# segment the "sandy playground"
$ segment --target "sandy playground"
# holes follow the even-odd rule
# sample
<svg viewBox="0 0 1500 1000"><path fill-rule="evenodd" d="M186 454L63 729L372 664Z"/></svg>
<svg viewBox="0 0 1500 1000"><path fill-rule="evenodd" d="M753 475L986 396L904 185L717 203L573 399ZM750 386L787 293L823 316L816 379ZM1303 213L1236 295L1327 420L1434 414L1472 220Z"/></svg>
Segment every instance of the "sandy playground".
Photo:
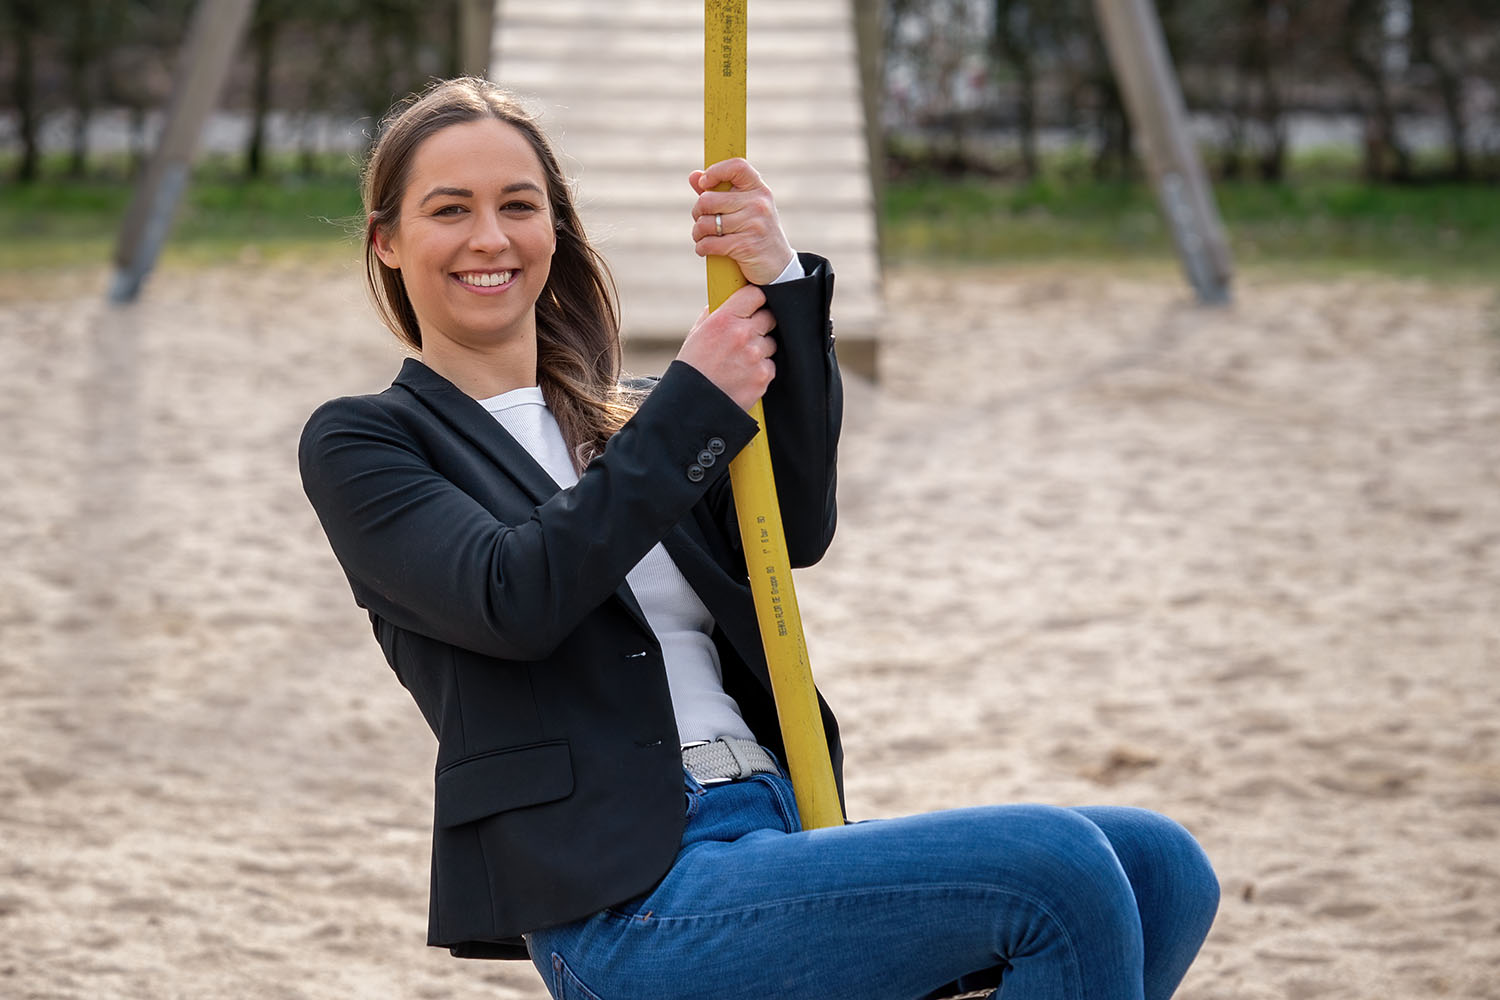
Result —
<svg viewBox="0 0 1500 1000"><path fill-rule="evenodd" d="M1191 827L1214 858L1225 889L1221 917L1179 996L1188 1000L1500 998L1500 295L1493 289L1372 280L1243 279L1229 311L1194 309L1178 279L1061 268L890 275L882 381L850 380L838 536L829 559L797 579L816 670L846 729L850 813L858 818L995 801L1114 802L1161 808ZM293 451L302 420L321 399L383 386L400 362L349 270L247 267L161 273L135 308L103 305L103 279L0 279L0 755L0 996L9 998L542 1000L545 994L529 966L458 961L424 946L433 739L381 660L299 489Z"/></svg>

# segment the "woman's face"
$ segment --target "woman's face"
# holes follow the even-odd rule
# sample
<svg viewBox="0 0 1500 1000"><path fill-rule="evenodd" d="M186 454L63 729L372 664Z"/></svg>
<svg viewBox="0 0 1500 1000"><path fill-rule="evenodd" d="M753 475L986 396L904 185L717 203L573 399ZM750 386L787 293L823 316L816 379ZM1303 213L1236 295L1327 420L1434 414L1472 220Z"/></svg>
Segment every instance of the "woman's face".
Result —
<svg viewBox="0 0 1500 1000"><path fill-rule="evenodd" d="M457 347L480 350L506 345L519 337L535 341L535 303L547 281L557 238L546 190L546 178L538 156L522 132L507 123L487 118L444 128L425 139L415 151L395 230L376 233L375 250L386 266L400 270L421 330L424 352L440 337Z"/></svg>

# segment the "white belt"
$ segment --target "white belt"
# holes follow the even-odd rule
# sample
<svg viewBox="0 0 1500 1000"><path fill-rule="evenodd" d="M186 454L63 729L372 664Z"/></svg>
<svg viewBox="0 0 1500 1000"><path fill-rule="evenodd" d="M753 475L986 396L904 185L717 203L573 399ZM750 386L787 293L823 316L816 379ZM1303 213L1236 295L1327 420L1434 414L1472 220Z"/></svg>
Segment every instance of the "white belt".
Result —
<svg viewBox="0 0 1500 1000"><path fill-rule="evenodd" d="M733 781L761 773L781 773L774 757L756 742L732 737L722 737L715 740L687 744L682 747L682 758L685 769L698 781L705 786Z"/></svg>

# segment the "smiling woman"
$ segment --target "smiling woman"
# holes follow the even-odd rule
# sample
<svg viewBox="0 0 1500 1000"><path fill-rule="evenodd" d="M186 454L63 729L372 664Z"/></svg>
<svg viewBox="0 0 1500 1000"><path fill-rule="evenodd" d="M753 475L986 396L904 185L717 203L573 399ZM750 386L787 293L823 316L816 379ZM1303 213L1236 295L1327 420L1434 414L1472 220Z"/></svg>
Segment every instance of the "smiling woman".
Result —
<svg viewBox="0 0 1500 1000"><path fill-rule="evenodd" d="M432 368L478 398L521 385L539 385L573 453L591 458L630 413L619 387L618 319L607 269L584 236L567 182L544 134L516 98L482 80L458 80L434 87L388 117L367 164L362 189L366 213L366 271L372 294L387 325ZM499 300L465 300L494 287Z"/></svg>
<svg viewBox="0 0 1500 1000"><path fill-rule="evenodd" d="M521 131L509 123L488 119L445 127L417 148L395 224L372 225L372 249L386 268L398 272L419 321L423 363L479 399L535 383L537 337L535 303L546 285L557 244L556 225L545 189L544 170L536 153Z"/></svg>
<svg viewBox="0 0 1500 1000"><path fill-rule="evenodd" d="M385 322L415 353L384 393L329 401L309 418L298 455L305 489L387 660L437 736L429 941L465 958L532 958L554 997L752 1000L790 996L915 1000L971 974L1039 1000L1165 1000L1192 960L1213 916L1218 886L1197 843L1172 821L1146 810L992 806L803 831L789 780L726 467L765 424L791 566L815 563L832 541L842 395L831 325L832 273L824 259L791 251L766 184L743 158L691 171L691 241L698 255L729 257L750 283L698 319L660 379L623 380L611 279L583 232L555 156L534 122L506 92L478 78L441 82L389 117L365 175L367 276ZM838 723L819 702L835 779L843 764Z"/></svg>

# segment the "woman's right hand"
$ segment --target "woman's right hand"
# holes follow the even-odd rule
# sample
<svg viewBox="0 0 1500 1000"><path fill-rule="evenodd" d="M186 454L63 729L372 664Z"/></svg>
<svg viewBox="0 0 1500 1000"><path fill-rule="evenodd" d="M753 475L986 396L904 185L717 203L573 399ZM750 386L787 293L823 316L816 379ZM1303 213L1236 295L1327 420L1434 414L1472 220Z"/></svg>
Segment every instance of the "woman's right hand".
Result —
<svg viewBox="0 0 1500 1000"><path fill-rule="evenodd" d="M685 340L676 358L698 370L747 412L763 395L775 374L775 366L771 358L777 344L768 334L775 324L774 316L764 307L765 293L756 285L747 285L732 293L719 308L710 313L705 307Z"/></svg>

